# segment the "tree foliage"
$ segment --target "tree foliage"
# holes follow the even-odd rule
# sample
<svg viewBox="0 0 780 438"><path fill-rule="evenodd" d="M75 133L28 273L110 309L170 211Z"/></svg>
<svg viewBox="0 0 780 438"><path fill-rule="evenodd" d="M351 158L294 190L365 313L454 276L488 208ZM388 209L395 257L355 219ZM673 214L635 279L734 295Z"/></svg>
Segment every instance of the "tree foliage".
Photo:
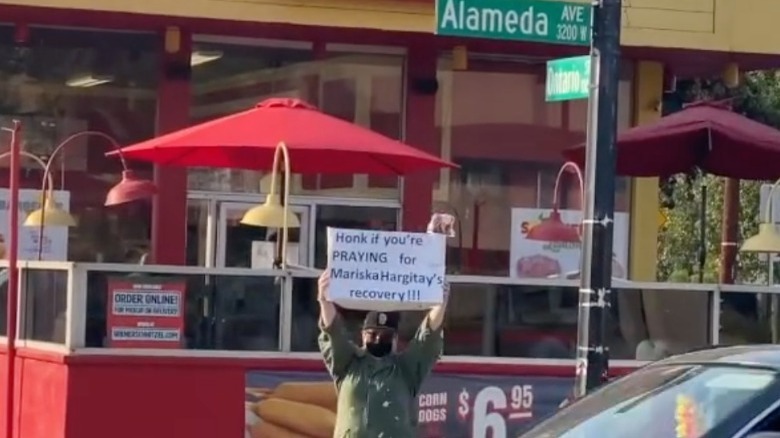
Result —
<svg viewBox="0 0 780 438"><path fill-rule="evenodd" d="M700 275L705 282L716 282L718 277L721 233L723 214L723 179L697 170L687 174L674 176L661 184L661 207L667 218L659 233L658 246L659 263L658 276L659 281L698 281ZM734 110L756 121L780 128L780 71L747 73L742 84L734 89L727 88L720 80L698 79L679 84L678 91L666 99L665 106L680 107L686 103L702 100L718 100L732 97ZM755 181L740 181L739 242L756 233L759 220L760 186L767 182ZM738 282L749 283L767 283L766 264L755 255L739 253L735 269L735 277ZM700 249L703 249L704 265L700 270ZM702 246L700 235L703 215L704 237Z"/></svg>

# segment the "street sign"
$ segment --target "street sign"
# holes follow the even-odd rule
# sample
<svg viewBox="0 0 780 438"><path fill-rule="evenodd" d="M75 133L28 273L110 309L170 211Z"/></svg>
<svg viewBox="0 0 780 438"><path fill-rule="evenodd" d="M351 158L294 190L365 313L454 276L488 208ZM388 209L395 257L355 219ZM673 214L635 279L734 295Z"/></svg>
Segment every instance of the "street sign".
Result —
<svg viewBox="0 0 780 438"><path fill-rule="evenodd" d="M591 24L592 8L590 4L563 2L544 0L436 0L436 33L440 35L540 42L573 45L589 45L591 40Z"/></svg>
<svg viewBox="0 0 780 438"><path fill-rule="evenodd" d="M547 70L545 96L547 102L554 102L581 99L587 99L589 95L591 60L590 55L552 60L547 62Z"/></svg>

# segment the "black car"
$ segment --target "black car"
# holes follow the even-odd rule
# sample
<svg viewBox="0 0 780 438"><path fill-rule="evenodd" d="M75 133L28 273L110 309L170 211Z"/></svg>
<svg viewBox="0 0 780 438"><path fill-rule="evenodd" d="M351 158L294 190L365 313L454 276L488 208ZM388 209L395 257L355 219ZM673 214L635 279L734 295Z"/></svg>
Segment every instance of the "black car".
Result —
<svg viewBox="0 0 780 438"><path fill-rule="evenodd" d="M780 438L780 345L754 345L708 349L685 354L655 362L609 384L587 396L569 405L521 436L523 438L744 438Z"/></svg>

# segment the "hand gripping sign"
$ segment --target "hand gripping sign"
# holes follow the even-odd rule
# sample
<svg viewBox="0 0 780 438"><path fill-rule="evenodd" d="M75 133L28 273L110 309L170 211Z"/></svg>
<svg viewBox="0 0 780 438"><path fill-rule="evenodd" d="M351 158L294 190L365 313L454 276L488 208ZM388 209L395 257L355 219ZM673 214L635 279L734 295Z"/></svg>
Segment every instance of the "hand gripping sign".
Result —
<svg viewBox="0 0 780 438"><path fill-rule="evenodd" d="M422 310L442 303L445 272L446 235L439 233L418 233L328 228L328 265L330 269L330 300L344 308L379 311Z"/></svg>

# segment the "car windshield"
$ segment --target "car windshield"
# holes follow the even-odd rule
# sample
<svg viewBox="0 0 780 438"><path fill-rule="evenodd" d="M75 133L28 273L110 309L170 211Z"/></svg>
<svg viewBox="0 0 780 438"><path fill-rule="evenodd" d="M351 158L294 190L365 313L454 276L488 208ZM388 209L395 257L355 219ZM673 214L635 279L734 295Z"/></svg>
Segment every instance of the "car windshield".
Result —
<svg viewBox="0 0 780 438"><path fill-rule="evenodd" d="M775 390L778 383L778 374L771 370L734 366L690 365L658 365L644 368L599 390L590 396L570 405L522 436L526 438L616 438L667 437L698 438L707 437L710 431L718 427L762 395Z"/></svg>

